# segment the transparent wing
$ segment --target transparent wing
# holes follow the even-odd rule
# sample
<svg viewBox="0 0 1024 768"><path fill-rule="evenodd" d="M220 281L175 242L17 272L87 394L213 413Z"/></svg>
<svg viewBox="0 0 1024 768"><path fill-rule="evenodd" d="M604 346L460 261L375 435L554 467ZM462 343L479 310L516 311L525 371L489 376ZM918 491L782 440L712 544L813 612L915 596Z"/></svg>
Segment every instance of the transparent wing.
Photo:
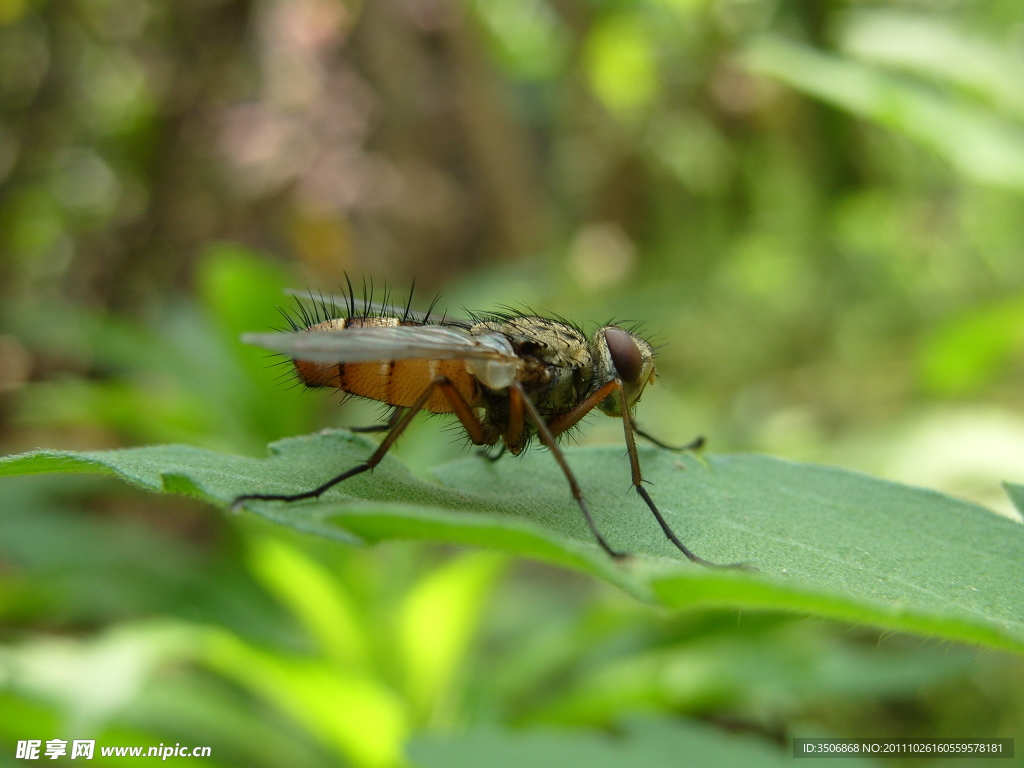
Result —
<svg viewBox="0 0 1024 768"><path fill-rule="evenodd" d="M399 326L359 328L330 331L302 331L291 333L243 334L242 341L304 361L326 363L382 362L405 359L460 359L499 362L518 368L521 364L507 339L499 334L472 335L462 329L443 326Z"/></svg>

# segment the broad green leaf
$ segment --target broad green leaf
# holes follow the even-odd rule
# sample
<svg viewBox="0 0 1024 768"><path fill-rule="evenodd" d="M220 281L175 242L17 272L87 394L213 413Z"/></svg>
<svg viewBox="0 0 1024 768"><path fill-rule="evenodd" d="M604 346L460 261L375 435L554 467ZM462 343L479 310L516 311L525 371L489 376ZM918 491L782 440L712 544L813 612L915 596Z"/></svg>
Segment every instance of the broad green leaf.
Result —
<svg viewBox="0 0 1024 768"><path fill-rule="evenodd" d="M792 463L756 455L711 456L705 461L652 448L641 449L640 458L653 495L677 534L701 556L718 563L746 562L758 568L757 574L692 566L666 541L654 519L630 490L628 464L620 447L570 449L566 452L601 528L612 545L635 555L621 564L608 558L594 544L557 467L544 450L491 464L474 456L442 466L435 473L440 486L416 479L390 456L371 474L360 475L326 493L322 500L298 503L250 502L249 511L283 525L352 543L393 538L430 539L492 547L569 566L602 577L642 599L677 608L702 603L804 612L1024 652L1024 526L968 502L838 469ZM190 494L224 505L241 493L304 491L367 456L374 443L340 429L274 443L267 461L184 446L161 446L89 453L40 451L0 460L0 475L58 471L111 473L153 490Z"/></svg>
<svg viewBox="0 0 1024 768"><path fill-rule="evenodd" d="M791 764L790 753L753 737L729 735L701 723L636 718L626 722L621 732L614 735L582 730L540 730L517 733L490 729L479 729L455 736L420 737L411 743L409 753L416 768L475 768L486 765L490 768L622 768L626 766L646 766L687 765L725 768L755 766L771 767ZM813 761L816 766L842 766L846 768L861 768L874 763L858 758L822 757Z"/></svg>

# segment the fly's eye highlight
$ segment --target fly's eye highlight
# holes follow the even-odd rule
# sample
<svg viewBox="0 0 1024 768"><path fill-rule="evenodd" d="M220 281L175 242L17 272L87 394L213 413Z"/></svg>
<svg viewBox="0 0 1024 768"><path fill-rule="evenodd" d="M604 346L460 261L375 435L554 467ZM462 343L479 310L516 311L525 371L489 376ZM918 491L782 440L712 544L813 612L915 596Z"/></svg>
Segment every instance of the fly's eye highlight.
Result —
<svg viewBox="0 0 1024 768"><path fill-rule="evenodd" d="M628 333L617 328L606 328L605 337L612 361L621 379L627 383L636 383L640 378L642 371L642 357L639 347Z"/></svg>

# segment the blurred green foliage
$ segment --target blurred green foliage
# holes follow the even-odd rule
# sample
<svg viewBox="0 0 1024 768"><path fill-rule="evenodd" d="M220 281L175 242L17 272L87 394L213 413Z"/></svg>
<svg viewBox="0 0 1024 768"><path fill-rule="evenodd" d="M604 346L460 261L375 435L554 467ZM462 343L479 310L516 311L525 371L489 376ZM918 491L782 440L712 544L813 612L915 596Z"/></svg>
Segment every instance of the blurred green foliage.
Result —
<svg viewBox="0 0 1024 768"><path fill-rule="evenodd" d="M1024 478L1024 420L1021 416L1024 273L1024 9L1017 0L859 2L854 0L488 0L349 3L338 0L0 0L0 445L7 454L38 447L92 449L151 442L182 442L259 456L266 441L328 425L367 423L378 411L284 388L236 335L274 325L282 285L334 290L345 271L443 293L449 309L524 302L583 321L643 319L659 344L659 377L637 414L671 441L706 431L717 451L739 449L839 464L968 496L1013 516L998 481ZM212 765L394 765L408 735L433 729L441 761L448 749L529 749L530 739L501 729L564 725L625 735L622 750L697 740L711 751L731 729L780 754L789 735L1015 735L1024 723L1024 668L1018 658L791 617L712 609L664 615L562 571L446 549L394 544L363 550L320 544L89 478L5 479L0 521L0 762L11 762L17 739L87 737L109 744L212 744ZM416 472L458 453L426 419L402 439L401 456ZM610 419L584 432L595 443L620 439ZM582 750L601 748L602 736L584 732ZM443 734L469 733L461 747Z"/></svg>

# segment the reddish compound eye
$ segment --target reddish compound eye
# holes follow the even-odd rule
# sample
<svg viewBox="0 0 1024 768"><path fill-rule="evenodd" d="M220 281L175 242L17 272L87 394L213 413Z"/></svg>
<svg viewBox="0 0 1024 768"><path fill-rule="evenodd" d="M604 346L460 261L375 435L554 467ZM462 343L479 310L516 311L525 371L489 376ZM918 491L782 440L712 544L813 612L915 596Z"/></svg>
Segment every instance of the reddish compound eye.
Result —
<svg viewBox="0 0 1024 768"><path fill-rule="evenodd" d="M627 333L617 328L605 328L605 337L612 360L620 378L627 383L636 383L640 378L642 371L642 356L639 348L631 336Z"/></svg>

